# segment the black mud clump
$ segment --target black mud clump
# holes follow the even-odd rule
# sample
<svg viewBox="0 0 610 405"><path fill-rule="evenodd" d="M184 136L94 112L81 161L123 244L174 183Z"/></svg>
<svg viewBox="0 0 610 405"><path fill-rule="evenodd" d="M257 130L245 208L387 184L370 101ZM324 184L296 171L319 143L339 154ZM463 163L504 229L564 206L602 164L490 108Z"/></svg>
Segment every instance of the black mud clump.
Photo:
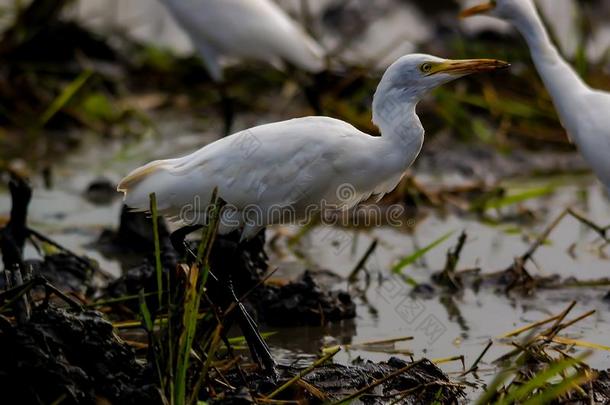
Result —
<svg viewBox="0 0 610 405"><path fill-rule="evenodd" d="M91 284L93 273L92 266L87 261L64 252L57 252L57 253L46 255L43 260L30 260L26 261L30 268L32 277L43 277L52 284L63 291L68 291L86 293L92 288Z"/></svg>
<svg viewBox="0 0 610 405"><path fill-rule="evenodd" d="M124 205L120 217L120 224L117 231L108 229L104 230L93 247L107 257L120 260L126 269L122 276L110 282L102 291L102 297L113 298L136 295L142 290L149 291L155 291L157 287L154 253L154 238L152 217L145 213L131 211ZM178 255L172 247L170 240L170 234L166 222L159 217L158 224L159 239L162 265L165 271L170 271L176 268L178 261ZM137 313L139 305L135 302L133 308Z"/></svg>
<svg viewBox="0 0 610 405"><path fill-rule="evenodd" d="M134 266L127 271L119 278L108 284L104 289L103 297L109 298L117 298L127 296L137 295L141 290L150 291L155 291L156 289L155 269L154 264L148 261L143 261L140 265ZM136 308L137 303L134 303L134 311Z"/></svg>
<svg viewBox="0 0 610 405"><path fill-rule="evenodd" d="M356 307L349 294L341 291L337 292L327 291L316 282L307 270L298 281L282 286L266 285L253 294L259 317L267 324L273 326L317 325L340 320L353 318L356 314Z"/></svg>
<svg viewBox="0 0 610 405"><path fill-rule="evenodd" d="M129 207L123 206L121 211L119 228L117 230L105 229L94 246L97 249L103 254L109 257L114 257L128 254L149 255L151 258L154 251L154 241L153 224L151 216L147 213L130 211ZM162 259L166 259L169 264L176 264L176 255L171 246L169 237L170 233L166 223L161 217L158 220L159 239L162 255Z"/></svg>
<svg viewBox="0 0 610 405"><path fill-rule="evenodd" d="M17 403L10 399L18 399L20 403L53 403L61 399L63 404L91 404L106 400L112 403L159 403L159 397L155 387L150 383L153 374L136 361L135 352L114 334L112 325L102 318L101 313L94 311L73 312L49 306L35 308L31 317L26 323L13 325L4 318L0 324L0 389L5 403Z"/></svg>
<svg viewBox="0 0 610 405"><path fill-rule="evenodd" d="M318 367L302 379L314 389L305 389L302 385L294 384L275 398L289 400L296 398L305 399L306 403L318 404L334 402L346 398L359 390L371 386L374 382L387 378L384 382L367 391L359 398L360 402L371 405L392 403L397 400L402 404L456 404L465 397L464 387L451 381L438 367L428 360L423 360L393 378L386 377L414 363L392 357L386 362L378 363L358 358L350 365L328 364ZM238 387L234 390L223 390L222 394L210 400L210 403L225 404L240 404L253 402L249 392L269 393L277 386L268 382L264 375L254 373L245 375L232 371L225 375L231 386ZM301 370L289 367L281 369L282 380L287 380ZM314 391L322 395L322 399L313 395Z"/></svg>
<svg viewBox="0 0 610 405"><path fill-rule="evenodd" d="M119 193L117 192L115 183L105 178L99 178L92 181L87 187L83 195L86 200L96 205L109 205L119 197Z"/></svg>
<svg viewBox="0 0 610 405"><path fill-rule="evenodd" d="M423 361L394 378L390 379L363 395L360 399L364 404L383 404L390 403L401 397L400 393L412 390L411 394L406 396L400 403L405 404L424 404L439 403L446 404L457 403L458 399L464 397L463 387L452 383L449 379L438 367L428 360ZM351 366L346 366L334 364L317 369L303 379L320 389L332 400L338 400L347 396L355 391L368 386L375 381L382 379L392 373L406 367L411 363L392 356L387 362L376 363L366 360L357 359Z"/></svg>

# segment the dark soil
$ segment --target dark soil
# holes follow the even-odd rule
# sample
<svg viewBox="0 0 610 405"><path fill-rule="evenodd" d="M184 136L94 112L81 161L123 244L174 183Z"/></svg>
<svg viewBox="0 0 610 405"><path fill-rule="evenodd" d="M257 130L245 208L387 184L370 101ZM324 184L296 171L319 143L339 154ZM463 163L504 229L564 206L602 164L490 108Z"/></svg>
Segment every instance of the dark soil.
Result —
<svg viewBox="0 0 610 405"><path fill-rule="evenodd" d="M397 377L387 381L361 397L362 402L369 404L384 404L397 399L396 395L405 390L413 390L412 394L406 397L402 403L411 404L428 404L438 401L443 404L456 403L458 399L464 397L464 389L456 385L443 385L450 384L449 378L435 365L426 359L423 362ZM392 357L386 362L376 363L358 358L351 366L333 364L316 370L304 379L319 388L333 400L342 398L361 388L368 386L374 381L409 365L407 361Z"/></svg>
<svg viewBox="0 0 610 405"><path fill-rule="evenodd" d="M259 289L252 296L260 317L266 324L274 326L321 325L330 322L353 318L356 314L356 307L350 295L345 292L329 292L318 284L309 272L305 272L298 281L280 287L271 285L267 285Z"/></svg>
<svg viewBox="0 0 610 405"><path fill-rule="evenodd" d="M116 403L159 403L158 394L147 369L137 361L134 351L117 337L111 324L103 318L101 313L93 311L73 312L49 306L42 306L33 310L31 317L25 324L12 324L3 317L0 327L0 391L6 403L51 403L63 398L63 403L84 404L98 403L103 399Z"/></svg>
<svg viewBox="0 0 610 405"><path fill-rule="evenodd" d="M324 395L324 400L316 397L296 383L274 399L286 399L301 398L313 404L339 400L409 365L409 362L393 357L386 362L376 363L357 358L351 365L327 364L317 368L302 379ZM399 403L406 404L429 404L435 402L446 404L458 403L458 400L465 397L463 387L452 383L440 369L427 359L402 374L385 382L365 393L359 400L366 404L387 404L399 399L409 389L408 395ZM274 388L265 377L254 374L248 374L245 383L239 373L232 372L224 376L232 385L242 387L241 389L224 393L210 402L215 403L253 403L251 393L270 393ZM301 370L290 368L280 370L286 380Z"/></svg>

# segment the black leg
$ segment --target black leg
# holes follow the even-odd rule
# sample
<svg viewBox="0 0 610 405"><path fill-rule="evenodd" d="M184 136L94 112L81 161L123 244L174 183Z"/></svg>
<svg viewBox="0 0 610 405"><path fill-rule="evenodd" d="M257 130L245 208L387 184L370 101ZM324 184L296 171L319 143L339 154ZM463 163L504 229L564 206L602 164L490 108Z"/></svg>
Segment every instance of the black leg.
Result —
<svg viewBox="0 0 610 405"><path fill-rule="evenodd" d="M233 287L232 278L230 274L222 275L217 275L213 272L210 272L210 279L207 281L215 283L222 288L222 292L210 298L215 304L222 308L226 309L229 303L233 303L236 307L235 317L248 345L251 354L253 359L263 370L269 374L272 379L277 380L278 375L276 368L276 364L271 354L269 347L262 337L255 322L237 296ZM192 260L196 259L195 253L189 250L184 241L185 237L190 233L200 229L202 225L193 225L181 228L170 235L171 242L175 249L182 255L187 256ZM232 317L230 313L229 317L225 320L227 328L231 323ZM236 245L234 254L238 255L240 246ZM214 290L219 291L215 288L210 288L210 293Z"/></svg>
<svg viewBox="0 0 610 405"><path fill-rule="evenodd" d="M278 377L275 361L266 342L260 334L257 324L249 314L243 305L235 294L231 281L229 281L228 288L236 305L237 319L239 325L245 338L253 358L275 381Z"/></svg>
<svg viewBox="0 0 610 405"><path fill-rule="evenodd" d="M191 233L202 228L202 225L189 225L181 228L173 232L170 236L170 240L172 245L177 252L183 257L187 255L187 247L185 241L186 236Z"/></svg>
<svg viewBox="0 0 610 405"><path fill-rule="evenodd" d="M228 92L225 84L219 84L219 91L221 98L221 105L223 117L223 136L227 136L231 134L231 132L233 125L235 113L234 102L230 96Z"/></svg>

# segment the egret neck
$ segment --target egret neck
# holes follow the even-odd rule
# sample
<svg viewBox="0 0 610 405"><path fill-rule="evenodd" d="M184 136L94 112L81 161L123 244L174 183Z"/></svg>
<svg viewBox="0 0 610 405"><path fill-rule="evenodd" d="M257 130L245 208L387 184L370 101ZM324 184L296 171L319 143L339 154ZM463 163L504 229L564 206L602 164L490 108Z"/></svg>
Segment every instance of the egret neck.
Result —
<svg viewBox="0 0 610 405"><path fill-rule="evenodd" d="M387 89L382 82L374 95L372 108L373 114L373 123L378 126L381 134L382 148L387 149L387 157L399 152L405 169L411 165L418 155L424 142L424 128L416 112L416 107L420 97L413 88L401 89Z"/></svg>
<svg viewBox="0 0 610 405"><path fill-rule="evenodd" d="M528 44L533 61L542 79L552 98L564 126L573 137L577 136L576 122L571 119L576 98L581 94L585 94L589 91L588 87L569 64L560 56L559 52L552 42L535 7L532 8L530 13L521 13L513 17L513 24L523 36Z"/></svg>

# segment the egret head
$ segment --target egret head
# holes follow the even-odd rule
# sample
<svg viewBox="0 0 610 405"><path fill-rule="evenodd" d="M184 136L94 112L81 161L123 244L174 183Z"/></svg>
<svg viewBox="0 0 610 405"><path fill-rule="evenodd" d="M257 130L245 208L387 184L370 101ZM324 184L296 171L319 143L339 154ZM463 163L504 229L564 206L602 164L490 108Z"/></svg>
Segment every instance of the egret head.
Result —
<svg viewBox="0 0 610 405"><path fill-rule="evenodd" d="M407 108L415 104L434 88L469 74L496 70L508 67L508 63L492 59L450 60L424 54L410 54L400 58L389 67L384 74L378 86L373 103L373 121L378 125L386 121L383 116L396 113L396 107L403 106Z"/></svg>
<svg viewBox="0 0 610 405"><path fill-rule="evenodd" d="M510 21L517 21L526 16L536 12L532 0L488 0L490 1L468 8L460 13L460 17L469 17L475 15L488 15Z"/></svg>

